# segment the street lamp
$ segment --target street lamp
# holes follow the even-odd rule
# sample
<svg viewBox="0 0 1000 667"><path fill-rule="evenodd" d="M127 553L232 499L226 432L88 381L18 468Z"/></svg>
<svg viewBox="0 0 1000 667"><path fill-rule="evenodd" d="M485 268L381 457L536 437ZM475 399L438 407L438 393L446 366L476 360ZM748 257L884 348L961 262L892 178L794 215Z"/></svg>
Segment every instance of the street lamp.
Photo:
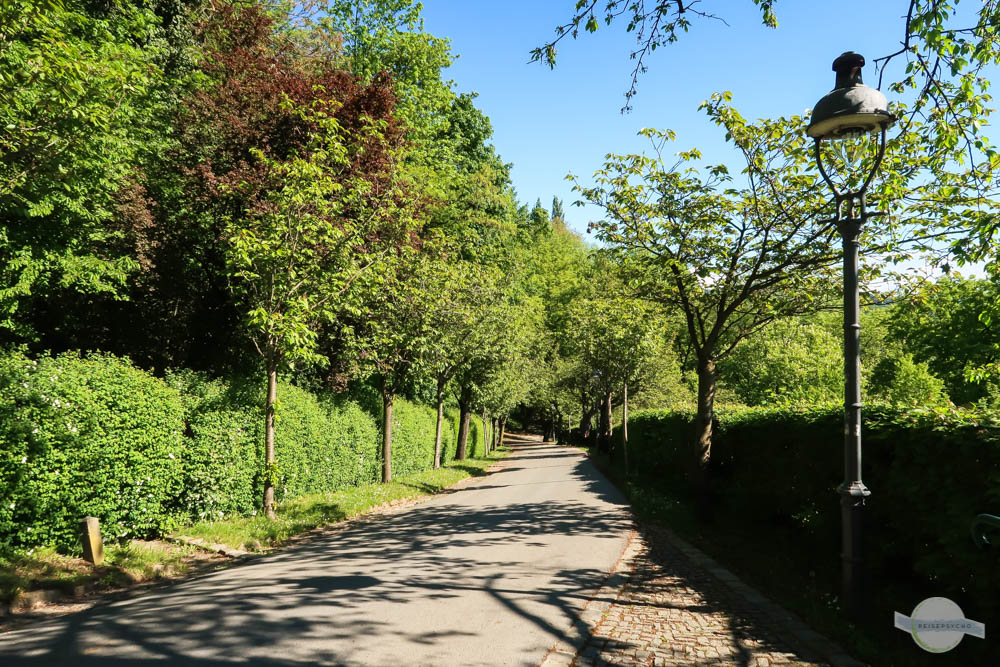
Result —
<svg viewBox="0 0 1000 667"><path fill-rule="evenodd" d="M836 87L815 105L807 133L815 142L815 156L821 174L834 193L836 206L836 224L843 241L845 398L844 462L845 478L837 490L841 498L842 520L842 577L841 584L843 607L850 617L856 618L859 612L862 551L861 545L864 502L871 493L861 480L861 423L858 262L859 236L861 226L868 218L879 214L866 212L866 192L884 156L886 131L896 119L887 109L887 100L881 92L862 84L861 69L865 63L864 57L854 52L846 52L834 60L832 69L836 72ZM876 156L859 187L837 187L824 166L821 143L869 136L876 133L880 136Z"/></svg>

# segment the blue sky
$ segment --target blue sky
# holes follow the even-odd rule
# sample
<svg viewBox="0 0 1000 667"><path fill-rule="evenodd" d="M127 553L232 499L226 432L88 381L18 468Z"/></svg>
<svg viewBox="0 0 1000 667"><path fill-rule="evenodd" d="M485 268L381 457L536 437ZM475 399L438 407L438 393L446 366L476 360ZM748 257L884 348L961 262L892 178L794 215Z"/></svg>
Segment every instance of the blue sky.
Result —
<svg viewBox="0 0 1000 667"><path fill-rule="evenodd" d="M453 52L460 56L445 76L455 81L457 90L478 92L477 106L493 121L495 145L504 160L514 164L512 175L520 200L533 204L538 197L547 208L554 194L565 201L570 226L584 235L588 221L602 217L599 208L569 206L577 198L564 178L570 171L586 183L608 153L642 152L649 143L635 134L643 127L669 128L677 132L677 151L699 147L708 162L740 166L736 156L725 144L723 136L696 107L714 92L728 90L734 94L733 102L748 119L802 113L833 87L831 63L841 52L854 49L867 57L866 84L875 85L871 60L898 49L907 2L898 0L775 3L779 28L765 28L751 0L705 2L703 8L721 13L728 24L699 18L679 42L657 51L648 60L649 71L641 77L631 113L620 114L633 66L628 56L636 41L619 23L560 43L557 67L553 71L538 63L528 64L530 48L543 44L570 15L576 0L507 0L499 3L482 0L424 0L425 31L451 40Z"/></svg>

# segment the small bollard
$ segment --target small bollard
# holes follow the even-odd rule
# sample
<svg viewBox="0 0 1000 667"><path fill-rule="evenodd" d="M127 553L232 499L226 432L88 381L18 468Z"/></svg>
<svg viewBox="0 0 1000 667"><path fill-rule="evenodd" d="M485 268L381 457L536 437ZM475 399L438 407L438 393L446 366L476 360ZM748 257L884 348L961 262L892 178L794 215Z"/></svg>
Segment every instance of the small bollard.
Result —
<svg viewBox="0 0 1000 667"><path fill-rule="evenodd" d="M94 517L84 517L80 522L83 551L84 559L95 565L101 565L104 559L103 546L99 523L98 519Z"/></svg>

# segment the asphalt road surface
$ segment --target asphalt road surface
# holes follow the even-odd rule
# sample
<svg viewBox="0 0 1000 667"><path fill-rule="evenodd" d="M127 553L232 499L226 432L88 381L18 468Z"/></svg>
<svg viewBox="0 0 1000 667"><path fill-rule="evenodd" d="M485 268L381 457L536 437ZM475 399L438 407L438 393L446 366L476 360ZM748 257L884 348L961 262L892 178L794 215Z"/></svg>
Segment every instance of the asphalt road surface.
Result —
<svg viewBox="0 0 1000 667"><path fill-rule="evenodd" d="M547 651L573 627L580 627L579 613L590 596L598 589L623 550L630 525L624 499L577 450L514 437L515 452L502 464L503 468L456 491L359 522L284 551L128 599L104 603L90 609L0 634L0 665L75 665L108 667L170 665L537 665Z"/></svg>

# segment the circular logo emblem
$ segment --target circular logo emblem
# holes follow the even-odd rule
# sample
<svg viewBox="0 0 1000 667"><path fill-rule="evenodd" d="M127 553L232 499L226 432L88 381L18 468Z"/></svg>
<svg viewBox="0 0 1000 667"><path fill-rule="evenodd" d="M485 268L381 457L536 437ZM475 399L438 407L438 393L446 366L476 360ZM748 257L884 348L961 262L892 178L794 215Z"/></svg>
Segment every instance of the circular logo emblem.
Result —
<svg viewBox="0 0 1000 667"><path fill-rule="evenodd" d="M941 653L949 651L959 644L965 634L970 628L970 622L966 620L960 607L952 600L942 597L933 597L924 600L916 606L911 615L911 632L914 639L919 646L932 653Z"/></svg>

